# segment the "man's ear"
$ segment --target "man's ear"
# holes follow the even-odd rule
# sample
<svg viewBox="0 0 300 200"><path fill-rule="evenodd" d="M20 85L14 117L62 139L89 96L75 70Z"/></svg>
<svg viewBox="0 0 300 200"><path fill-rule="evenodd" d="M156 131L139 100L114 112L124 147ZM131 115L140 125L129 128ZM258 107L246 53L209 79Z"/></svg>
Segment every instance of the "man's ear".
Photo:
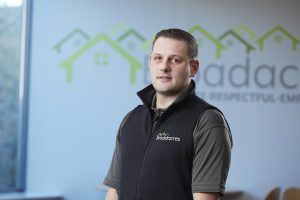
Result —
<svg viewBox="0 0 300 200"><path fill-rule="evenodd" d="M190 62L190 66L191 72L190 76L193 77L195 76L199 69L199 61L197 60L191 60Z"/></svg>
<svg viewBox="0 0 300 200"><path fill-rule="evenodd" d="M152 55L149 55L147 61L148 70L150 68L151 56Z"/></svg>

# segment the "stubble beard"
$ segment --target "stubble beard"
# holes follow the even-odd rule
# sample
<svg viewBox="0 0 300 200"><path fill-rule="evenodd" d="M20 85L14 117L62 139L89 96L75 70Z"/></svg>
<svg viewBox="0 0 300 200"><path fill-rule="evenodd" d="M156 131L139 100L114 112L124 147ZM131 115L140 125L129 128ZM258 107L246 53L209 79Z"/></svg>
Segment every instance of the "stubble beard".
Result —
<svg viewBox="0 0 300 200"><path fill-rule="evenodd" d="M157 94L163 97L177 97L181 94L182 94L183 91L186 91L189 86L189 84L183 86L181 87L177 87L176 89L176 87L164 90L165 89L159 89L159 87L156 87L154 86L155 89Z"/></svg>

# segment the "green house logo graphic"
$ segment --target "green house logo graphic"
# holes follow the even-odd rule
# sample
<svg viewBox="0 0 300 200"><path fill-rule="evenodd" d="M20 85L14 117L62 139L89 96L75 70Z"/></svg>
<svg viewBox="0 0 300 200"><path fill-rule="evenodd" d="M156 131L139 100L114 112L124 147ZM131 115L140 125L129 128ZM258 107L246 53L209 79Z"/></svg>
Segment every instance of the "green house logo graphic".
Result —
<svg viewBox="0 0 300 200"><path fill-rule="evenodd" d="M199 33L210 41L216 48L215 55L216 59L220 59L221 55L221 51L226 48L225 47L220 41L207 31L200 26L198 25L196 25L190 29L189 30L190 33L194 35L198 32ZM195 36L197 40L199 46L201 49L202 42L202 38Z"/></svg>
<svg viewBox="0 0 300 200"><path fill-rule="evenodd" d="M59 63L59 67L65 70L67 83L73 81L74 65L78 59L86 54L98 43L106 43L109 47L123 58L129 63L129 68L128 79L130 84L135 84L137 80L137 72L144 66L146 61L145 57L150 54L154 36L146 37L135 29L124 24L114 27L108 34L100 33L94 37L90 37L89 35L79 28L77 28L61 39L58 43L53 46L53 50L60 56L68 50L73 52L67 54L63 60ZM214 47L214 56L216 60L220 60L222 57L222 53L238 45L243 47L245 55L248 55L255 51L264 51L266 48L266 43L272 43L275 45L280 45L283 40L288 41L290 45L290 49L295 52L299 49L298 47L300 42L298 38L293 35L280 25L274 27L261 36L259 37L247 26L243 24L227 31L217 37L212 34L201 26L197 24L187 30L197 38L199 49L206 48L202 46L205 41ZM93 55L93 62L96 67L120 67L118 66L110 66L112 57L109 52L104 51L98 52Z"/></svg>
<svg viewBox="0 0 300 200"><path fill-rule="evenodd" d="M77 28L58 42L53 48L57 53L61 53L62 49L62 47L66 45L66 43L70 42L74 43L72 44L77 47L89 40L90 37L83 31L81 29Z"/></svg>
<svg viewBox="0 0 300 200"><path fill-rule="evenodd" d="M129 82L133 85L136 81L136 70L141 69L142 65L138 60L133 57L126 51L116 42L114 41L108 36L102 33L100 33L95 37L89 40L84 46L79 49L60 64L59 66L67 71L67 74L66 79L68 82L72 81L73 75L73 65L76 60L80 57L87 53L91 48L100 42L104 42L106 43L124 58L130 63ZM109 55L104 53L103 55L98 54L96 57L98 60L102 55L103 59L107 59ZM104 66L108 64L108 61L104 60L103 62ZM99 60L95 62L98 66L100 64Z"/></svg>
<svg viewBox="0 0 300 200"><path fill-rule="evenodd" d="M142 48L143 46L144 52L145 54L149 54L151 51L152 44L155 38L155 36L153 36L151 37L143 43Z"/></svg>
<svg viewBox="0 0 300 200"><path fill-rule="evenodd" d="M117 41L120 43L121 42L122 42L131 36L132 36L138 41L135 41L131 40L126 43L127 44L127 48L130 49L135 49L136 47L136 43L139 42L143 43L146 39L139 33L135 30L133 29L131 29L129 30L119 37Z"/></svg>
<svg viewBox="0 0 300 200"><path fill-rule="evenodd" d="M235 43L239 43L243 45L245 48L245 52L246 54L250 54L251 51L255 48L244 39L232 30L229 30L219 37L219 40L223 42L224 43L223 41L227 39L225 38L231 37L227 42L225 45L228 49L230 46L234 46Z"/></svg>
<svg viewBox="0 0 300 200"><path fill-rule="evenodd" d="M289 39L291 43L291 47L293 51L296 51L297 47L298 44L299 46L299 39L298 39L282 27L283 26L278 25L266 33L257 40L257 44L258 43L261 50L265 49L264 48L264 44L267 39L271 37L273 37L273 42L276 43L281 43L283 37L285 37Z"/></svg>
<svg viewBox="0 0 300 200"><path fill-rule="evenodd" d="M257 36L256 35L249 27L243 24L242 24L238 26L234 28L233 27L233 31L243 38L244 37L248 36L250 40L255 41L257 40Z"/></svg>

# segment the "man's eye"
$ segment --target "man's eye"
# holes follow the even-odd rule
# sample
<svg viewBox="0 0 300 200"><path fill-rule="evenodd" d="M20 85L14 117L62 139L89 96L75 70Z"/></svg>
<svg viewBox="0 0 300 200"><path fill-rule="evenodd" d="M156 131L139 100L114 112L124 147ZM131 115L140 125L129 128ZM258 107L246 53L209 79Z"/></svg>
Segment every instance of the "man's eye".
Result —
<svg viewBox="0 0 300 200"><path fill-rule="evenodd" d="M160 56L155 56L154 55L153 60L157 62L162 60L162 57Z"/></svg>
<svg viewBox="0 0 300 200"><path fill-rule="evenodd" d="M170 61L170 63L175 64L177 64L181 62L181 60L177 58L171 58Z"/></svg>

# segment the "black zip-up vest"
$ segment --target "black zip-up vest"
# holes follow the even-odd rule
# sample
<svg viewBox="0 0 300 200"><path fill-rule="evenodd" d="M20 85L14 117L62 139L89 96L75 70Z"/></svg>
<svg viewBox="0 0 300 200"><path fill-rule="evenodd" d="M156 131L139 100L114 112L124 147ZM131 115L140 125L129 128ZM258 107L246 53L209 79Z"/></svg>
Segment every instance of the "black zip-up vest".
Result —
<svg viewBox="0 0 300 200"><path fill-rule="evenodd" d="M137 94L144 100L144 104L137 107L132 111L127 121L122 129L121 140L121 178L119 194L120 200L193 200L191 186L192 168L194 151L193 138L193 131L199 116L204 110L213 107L195 95L194 86L183 99L172 104L162 115L158 120L154 128L152 127L153 123L151 115L151 102L155 92L152 86L149 86Z"/></svg>

